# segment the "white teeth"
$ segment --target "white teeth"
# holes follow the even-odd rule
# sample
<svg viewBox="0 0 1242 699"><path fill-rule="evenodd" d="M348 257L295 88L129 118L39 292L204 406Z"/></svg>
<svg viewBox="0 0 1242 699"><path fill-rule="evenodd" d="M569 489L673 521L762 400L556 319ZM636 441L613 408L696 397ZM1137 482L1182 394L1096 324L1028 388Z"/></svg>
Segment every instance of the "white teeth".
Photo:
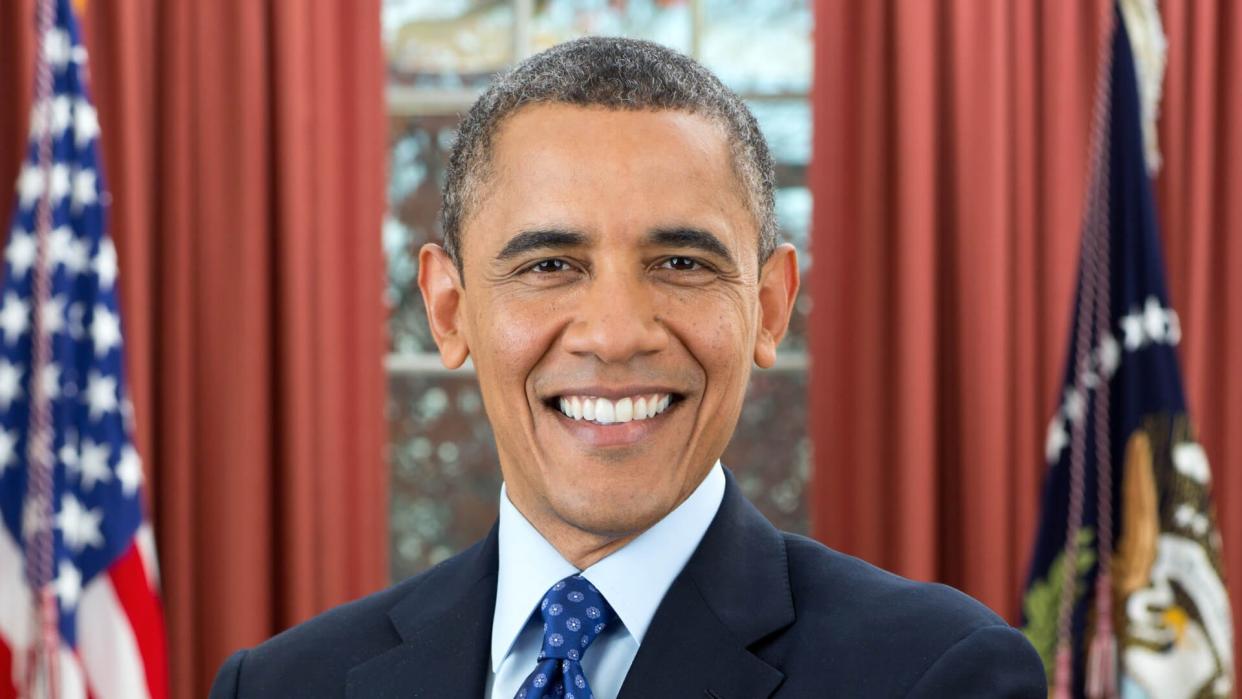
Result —
<svg viewBox="0 0 1242 699"><path fill-rule="evenodd" d="M602 424L622 423L653 418L667 409L671 401L670 394L649 394L622 398L615 401L603 397L581 396L559 397L558 402L560 411L566 416L574 420L587 420Z"/></svg>
<svg viewBox="0 0 1242 699"><path fill-rule="evenodd" d="M614 405L611 400L604 398L596 398L595 420L601 424L611 424L614 420L615 416L614 411Z"/></svg>
<svg viewBox="0 0 1242 699"><path fill-rule="evenodd" d="M616 402L615 407L615 416L616 422L620 423L629 422L633 417L633 406L631 398L623 398Z"/></svg>

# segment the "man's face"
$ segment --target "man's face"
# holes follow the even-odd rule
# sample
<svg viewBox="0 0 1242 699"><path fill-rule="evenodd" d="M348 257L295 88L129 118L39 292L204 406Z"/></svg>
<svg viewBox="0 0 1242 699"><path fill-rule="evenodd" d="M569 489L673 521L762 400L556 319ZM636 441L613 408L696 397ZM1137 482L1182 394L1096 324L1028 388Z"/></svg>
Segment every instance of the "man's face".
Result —
<svg viewBox="0 0 1242 699"><path fill-rule="evenodd" d="M753 359L768 357L787 322L788 308L778 309L779 322L763 322L757 227L733 168L723 129L706 118L677 111L622 111L549 104L525 107L505 121L494 140L490 172L462 232L463 279L453 281L452 333L473 358L511 499L529 518L562 522L578 530L606 537L621 537L650 527L690 494L727 445L740 413ZM797 282L792 249L781 248L778 276L792 274L791 301ZM451 340L440 344L447 363L454 363ZM428 296L432 316L445 314Z"/></svg>

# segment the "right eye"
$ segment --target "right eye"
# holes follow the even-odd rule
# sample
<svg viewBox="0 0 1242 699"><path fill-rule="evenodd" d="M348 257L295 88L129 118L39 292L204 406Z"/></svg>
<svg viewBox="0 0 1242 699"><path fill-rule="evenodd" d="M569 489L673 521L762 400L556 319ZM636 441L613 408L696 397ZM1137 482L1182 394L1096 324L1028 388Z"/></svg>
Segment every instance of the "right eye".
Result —
<svg viewBox="0 0 1242 699"><path fill-rule="evenodd" d="M571 268L568 262L559 258L552 258L538 261L534 263L527 268L528 271L545 274L569 271Z"/></svg>

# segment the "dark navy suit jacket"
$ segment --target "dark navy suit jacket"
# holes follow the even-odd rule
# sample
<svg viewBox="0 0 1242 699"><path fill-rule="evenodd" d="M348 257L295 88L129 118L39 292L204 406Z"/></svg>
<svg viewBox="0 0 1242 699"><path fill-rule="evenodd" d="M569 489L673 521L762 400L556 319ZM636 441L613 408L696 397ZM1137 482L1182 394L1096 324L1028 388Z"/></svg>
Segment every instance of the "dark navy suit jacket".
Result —
<svg viewBox="0 0 1242 699"><path fill-rule="evenodd" d="M1039 657L1024 637L983 605L947 586L909 581L802 537L777 531L743 496L730 475L722 504L701 543L664 598L623 684L620 699L750 699L818 697L1000 697L1046 699L1045 675ZM421 697L435 699L479 699L485 692L497 578L497 529L459 556L386 590L335 609L229 658L218 673L210 697Z"/></svg>

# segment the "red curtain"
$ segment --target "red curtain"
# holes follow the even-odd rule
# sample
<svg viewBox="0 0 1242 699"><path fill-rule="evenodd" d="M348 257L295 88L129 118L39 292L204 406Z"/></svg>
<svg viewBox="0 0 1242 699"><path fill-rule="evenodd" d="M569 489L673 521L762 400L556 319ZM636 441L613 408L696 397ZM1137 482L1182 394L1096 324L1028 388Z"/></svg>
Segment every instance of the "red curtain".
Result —
<svg viewBox="0 0 1242 699"><path fill-rule="evenodd" d="M160 553L175 695L204 697L215 670L230 650L253 644L316 612L383 586L387 581L387 473L385 465L383 261L379 235L384 206L386 135L379 1L128 0L89 3L85 20L94 96L100 114L106 175L112 195L111 228L119 250L128 366ZM3 2L0 19L0 93L10 97L0 115L0 181L14 183L24 141L32 67L33 1ZM12 197L0 200L0 217L7 222Z"/></svg>
<svg viewBox="0 0 1242 699"><path fill-rule="evenodd" d="M815 435L814 534L829 544L915 578L941 580L962 588L1016 622L1038 512L1046 425L1055 408L1064 364L1086 170L1088 126L1100 45L1113 3L877 2L817 1L813 192L814 196L810 413L809 429ZM1214 471L1236 629L1242 622L1242 373L1230 359L1242 351L1242 141L1235 131L1242 120L1242 13L1232 1L1167 0L1160 3L1170 45L1159 132L1165 163L1156 185L1173 303L1184 321L1181 353L1191 410Z"/></svg>

